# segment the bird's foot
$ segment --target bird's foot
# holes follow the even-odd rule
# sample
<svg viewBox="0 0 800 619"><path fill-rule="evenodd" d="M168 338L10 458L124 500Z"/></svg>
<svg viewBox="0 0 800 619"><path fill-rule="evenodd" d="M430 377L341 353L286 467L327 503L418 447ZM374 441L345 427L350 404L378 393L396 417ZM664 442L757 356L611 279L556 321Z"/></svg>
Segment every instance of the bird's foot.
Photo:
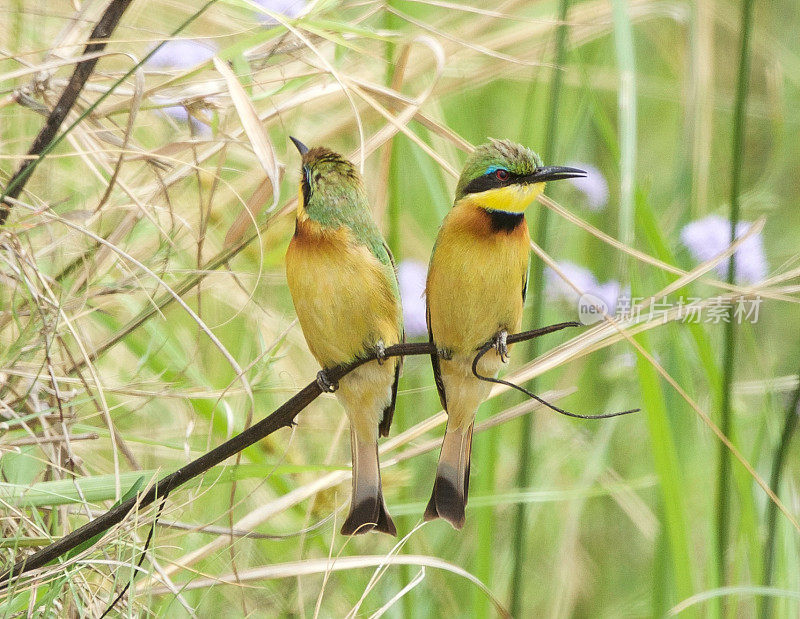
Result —
<svg viewBox="0 0 800 619"><path fill-rule="evenodd" d="M451 349L445 348L438 348L437 351L438 356L440 359L450 361L453 357L453 353Z"/></svg>
<svg viewBox="0 0 800 619"><path fill-rule="evenodd" d="M384 343L382 340L378 340L375 345L374 350L378 364L382 366L386 358L386 348Z"/></svg>
<svg viewBox="0 0 800 619"><path fill-rule="evenodd" d="M496 349L499 356L503 363L508 363L509 353L507 342L508 332L504 329L499 332L493 339L492 343L492 347Z"/></svg>
<svg viewBox="0 0 800 619"><path fill-rule="evenodd" d="M338 389L338 382L330 380L327 375L324 369L317 373L316 381L322 392L333 393Z"/></svg>

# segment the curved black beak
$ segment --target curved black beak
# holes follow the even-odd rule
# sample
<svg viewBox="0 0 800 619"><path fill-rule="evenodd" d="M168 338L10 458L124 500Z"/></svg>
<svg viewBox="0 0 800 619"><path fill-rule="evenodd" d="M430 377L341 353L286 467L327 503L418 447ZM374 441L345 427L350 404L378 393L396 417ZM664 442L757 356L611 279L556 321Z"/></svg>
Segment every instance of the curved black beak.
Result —
<svg viewBox="0 0 800 619"><path fill-rule="evenodd" d="M300 141L292 136L289 136L290 138L301 155L302 156L306 154L309 150L307 146L306 146Z"/></svg>
<svg viewBox="0 0 800 619"><path fill-rule="evenodd" d="M526 183L543 183L548 181L559 180L578 177L583 177L588 176L586 172L576 168L561 166L545 166L538 169L531 174L523 177L521 180Z"/></svg>

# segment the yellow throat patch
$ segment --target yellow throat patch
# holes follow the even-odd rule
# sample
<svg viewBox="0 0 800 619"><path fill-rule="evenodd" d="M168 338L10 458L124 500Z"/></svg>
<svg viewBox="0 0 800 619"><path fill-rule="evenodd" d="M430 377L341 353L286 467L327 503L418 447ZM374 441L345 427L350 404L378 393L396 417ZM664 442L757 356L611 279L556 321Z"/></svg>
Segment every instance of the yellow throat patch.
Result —
<svg viewBox="0 0 800 619"><path fill-rule="evenodd" d="M298 221L304 221L309 218L305 208L303 191L301 186L298 191L298 198L296 214Z"/></svg>
<svg viewBox="0 0 800 619"><path fill-rule="evenodd" d="M468 196L473 201L481 207L490 210L494 210L512 213L523 213L532 202L543 192L545 183L535 183L527 185L511 185L504 187L496 188Z"/></svg>

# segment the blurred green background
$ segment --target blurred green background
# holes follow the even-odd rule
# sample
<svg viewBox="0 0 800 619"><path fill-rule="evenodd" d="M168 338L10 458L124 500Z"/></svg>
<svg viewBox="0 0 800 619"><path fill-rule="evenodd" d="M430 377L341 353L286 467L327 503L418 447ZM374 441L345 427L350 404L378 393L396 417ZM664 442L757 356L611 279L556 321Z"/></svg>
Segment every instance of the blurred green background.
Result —
<svg viewBox="0 0 800 619"><path fill-rule="evenodd" d="M642 413L600 422L569 419L541 409L513 415L523 396L505 391L483 404L477 419L502 421L475 436L467 525L458 533L439 520L416 529L430 492L442 426L406 432L441 411L426 357L407 358L384 470L385 498L404 542L374 534L347 539L337 533L349 496L349 451L345 416L333 397L320 398L298 416L298 426L280 431L170 495L140 569L136 569L155 510L131 518L68 566L55 564L0 595L0 614L100 615L127 583L131 586L117 613L166 616L495 616L659 617L672 611L691 616L796 616L800 610L798 450L792 441L800 320L797 309L800 141L800 6L792 0L757 3L743 39L749 52L749 77L742 82L742 6L737 2L610 1L465 3L430 0L267 2L219 0L176 34L201 4L140 0L130 6L66 125L88 112L36 171L0 233L0 490L3 564L74 529L133 488L174 470L270 412L315 376L318 368L305 346L286 287L283 258L292 231L300 163L287 135L362 159L370 202L399 264L426 263L468 148L493 136L523 142L550 163L592 166L590 186L556 183L545 191L559 205L623 244L614 246L538 204L528 214L532 234L554 261L587 269L594 283L640 299L657 294L684 272L726 248L730 240L708 231L710 214L729 220L734 170L741 170L740 220L763 223L736 267L766 265L766 278L738 277L736 293L762 299L756 324L648 320L636 341L727 435L764 484L772 484L795 522L785 516L735 457L720 486L720 441L690 403L624 338L566 344L558 361L530 361L576 334L565 332L515 349L507 376L528 369L535 389L569 410L587 415L642 406ZM17 169L70 72L105 4L0 0L0 178L4 184ZM540 259L533 257L525 328L576 319L576 299L546 283ZM668 296L667 303L725 294L725 258ZM700 244L680 241L687 223L706 225ZM115 88L114 83L162 41L169 42ZM734 155L737 109L742 110L742 152ZM265 170L275 158L276 205ZM233 69L228 80L210 58L214 55ZM729 422L723 422L725 393L730 393ZM168 285L197 316L173 301ZM420 298L404 298L410 313Z"/></svg>

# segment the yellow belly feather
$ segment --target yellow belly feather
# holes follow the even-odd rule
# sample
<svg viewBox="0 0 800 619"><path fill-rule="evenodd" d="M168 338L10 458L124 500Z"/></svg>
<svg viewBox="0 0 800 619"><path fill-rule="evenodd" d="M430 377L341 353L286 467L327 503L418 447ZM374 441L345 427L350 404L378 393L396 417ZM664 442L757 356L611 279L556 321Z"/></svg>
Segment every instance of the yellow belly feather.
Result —
<svg viewBox="0 0 800 619"><path fill-rule="evenodd" d="M298 233L293 237L286 255L287 280L299 320L309 349L324 369L349 362L368 351L372 351L378 340L389 346L399 343L401 338L402 310L390 284L391 271L376 258L368 248L357 243L346 228L324 229L311 220L298 221ZM342 379L336 395L347 412L354 430L361 441L375 441L383 411L391 400L391 388L394 381L397 358L389 358L381 366L375 361L365 364Z"/></svg>
<svg viewBox="0 0 800 619"><path fill-rule="evenodd" d="M356 243L347 229L325 230L309 220L298 224L299 231L293 238L286 255L287 280L302 329L311 352L324 368L351 361L372 347L381 338L387 347L400 341L401 310L387 277L387 270L366 246Z"/></svg>
<svg viewBox="0 0 800 619"><path fill-rule="evenodd" d="M471 367L476 351L503 329L512 334L520 329L524 303L522 293L527 274L530 248L527 225L524 220L512 232L492 231L487 211L467 198L454 207L443 223L432 260L427 283L427 299L430 317L430 326L437 348L447 350L451 358L440 358L440 370L447 401L448 431L466 432L474 421L476 409L488 395L492 384L474 378ZM495 376L501 364L498 354L492 350L483 357L478 369L482 375Z"/></svg>

